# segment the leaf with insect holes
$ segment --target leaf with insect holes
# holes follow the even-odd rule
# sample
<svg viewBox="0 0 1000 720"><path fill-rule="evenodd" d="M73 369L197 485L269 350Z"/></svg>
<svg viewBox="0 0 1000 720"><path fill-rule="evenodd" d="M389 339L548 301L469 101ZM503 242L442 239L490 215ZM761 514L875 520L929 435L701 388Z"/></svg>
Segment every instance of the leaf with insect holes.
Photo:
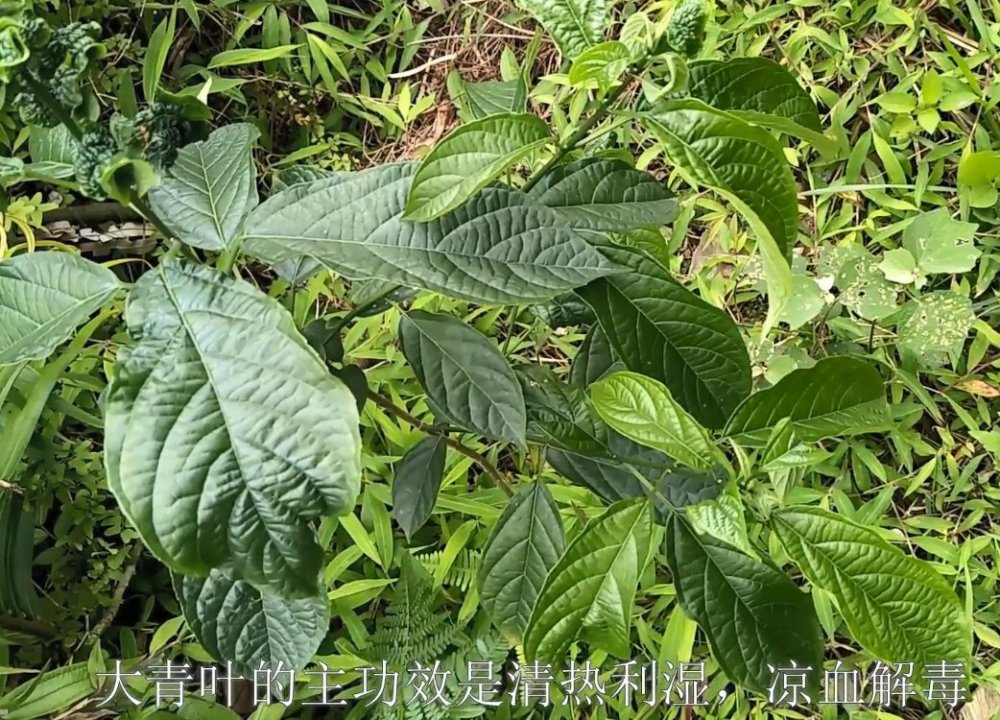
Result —
<svg viewBox="0 0 1000 720"><path fill-rule="evenodd" d="M935 210L917 215L906 228L903 234L903 246L913 257L920 271L926 274L946 273L951 274L968 272L974 269L981 252L974 246L973 239L978 226L973 223L962 222L952 219L946 207Z"/></svg>
<svg viewBox="0 0 1000 720"><path fill-rule="evenodd" d="M906 303L901 312L902 317L897 326L899 349L902 355L925 367L941 366L952 356L960 352L976 318L969 298L954 291L937 291L920 296Z"/></svg>

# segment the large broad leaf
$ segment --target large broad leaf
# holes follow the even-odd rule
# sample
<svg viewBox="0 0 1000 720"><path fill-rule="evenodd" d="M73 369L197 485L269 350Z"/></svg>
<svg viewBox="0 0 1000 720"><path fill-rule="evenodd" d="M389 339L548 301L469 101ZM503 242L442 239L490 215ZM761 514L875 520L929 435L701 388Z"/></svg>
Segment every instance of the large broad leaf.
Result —
<svg viewBox="0 0 1000 720"><path fill-rule="evenodd" d="M519 0L519 4L533 14L555 41L564 55L571 59L576 57L589 47L599 43L604 38L604 30L610 22L610 0Z"/></svg>
<svg viewBox="0 0 1000 720"><path fill-rule="evenodd" d="M771 563L757 560L716 538L698 535L682 517L674 516L669 523L666 546L667 558L680 602L686 613L698 623L708 639L714 658L730 680L739 686L762 692L772 683L773 673L769 667L790 667L793 661L799 668L812 667L810 686L815 687L817 675L822 669L823 648L818 621L811 601L790 579Z"/></svg>
<svg viewBox="0 0 1000 720"><path fill-rule="evenodd" d="M110 270L78 256L61 252L39 252L19 255L0 262L0 366L15 364L25 360L42 359L54 352L57 347L72 336L76 328L111 298L119 287L118 279Z"/></svg>
<svg viewBox="0 0 1000 720"><path fill-rule="evenodd" d="M572 227L598 231L623 232L649 225L666 225L677 215L677 201L665 185L646 173L636 170L622 161L588 158L557 167L547 174L529 193L537 202L552 208Z"/></svg>
<svg viewBox="0 0 1000 720"><path fill-rule="evenodd" d="M377 278L403 285L431 290L474 302L519 304L542 302L618 269L574 230L567 227L552 210L534 202L518 190L496 187L485 189L460 208L437 221L410 224L401 218L414 164L384 166L289 188L260 205L249 218L244 250L271 262L310 256L351 279Z"/></svg>
<svg viewBox="0 0 1000 720"><path fill-rule="evenodd" d="M124 317L138 344L119 351L107 396L105 457L109 484L124 512L154 554L178 573L205 576L215 568L228 569L231 577L296 598L316 595L323 553L307 520L347 512L354 506L360 483L360 443L357 408L351 392L329 373L280 305L249 284L188 263L168 262L135 284Z"/></svg>
<svg viewBox="0 0 1000 720"><path fill-rule="evenodd" d="M795 184L781 148L769 133L730 113L715 109L696 99L669 100L642 118L646 124L662 141L669 156L690 183L710 187L724 196L744 215L753 230L764 267L769 299L769 310L764 329L765 333L781 316L795 286L787 260L797 236L797 204Z"/></svg>
<svg viewBox="0 0 1000 720"><path fill-rule="evenodd" d="M673 468L673 462L660 452L637 444L610 429L597 415L583 386L561 383L551 371L537 366L518 366L518 373L521 377L528 411L528 436L531 441L547 445L546 458L555 470L571 481L589 489L609 502L645 496L647 486L654 484ZM646 479L645 486L638 475Z"/></svg>
<svg viewBox="0 0 1000 720"><path fill-rule="evenodd" d="M519 113L525 110L527 95L527 90L525 82L521 76L508 81L498 80L488 80L475 82L463 81L462 89L464 90L462 106L474 119L481 119L495 114L509 112Z"/></svg>
<svg viewBox="0 0 1000 720"><path fill-rule="evenodd" d="M520 643L538 595L549 572L562 555L565 545L563 525L554 501L543 483L536 482L519 492L508 504L498 521L483 552L479 580L479 593L482 605L501 632L512 642Z"/></svg>
<svg viewBox="0 0 1000 720"><path fill-rule="evenodd" d="M836 144L823 135L821 122L815 103L789 72L775 61L760 57L723 60L699 60L689 64L688 94L712 107L732 113L754 123L805 139L823 152L836 152Z"/></svg>
<svg viewBox="0 0 1000 720"><path fill-rule="evenodd" d="M259 133L252 125L241 123L225 126L213 132L207 140L196 142L181 149L163 184L150 190L149 201L154 211L180 240L195 247L216 251L230 247L239 239L242 224L246 216L257 203L256 176L251 150Z"/></svg>
<svg viewBox="0 0 1000 720"><path fill-rule="evenodd" d="M601 418L615 430L636 442L658 450L691 468L706 470L718 463L720 453L705 429L678 404L664 385L651 378L633 372L616 372L596 382L589 388L594 406Z"/></svg>
<svg viewBox="0 0 1000 720"><path fill-rule="evenodd" d="M883 382L876 369L870 363L858 358L841 356L822 359L812 368L796 370L782 378L775 386L752 395L737 408L726 427L726 434L748 446L763 446L779 422L786 417L790 420L790 427L798 440L806 443L832 436L857 434L884 428L890 420Z"/></svg>
<svg viewBox="0 0 1000 720"><path fill-rule="evenodd" d="M280 662L285 669L302 669L310 661L328 632L330 623L329 602L324 595L295 599L287 599L275 594L263 592L245 582L231 580L221 570L214 570L206 577L174 575L174 588L186 621L200 644L219 662L232 662L236 671L249 675L262 666L276 668Z"/></svg>
<svg viewBox="0 0 1000 720"><path fill-rule="evenodd" d="M949 585L931 566L905 554L885 541L876 531L819 508L793 507L772 514L774 530L788 553L811 582L834 596L853 638L874 656L888 662L912 662L922 665L944 659L964 661L968 668L972 649L972 634L961 603Z"/></svg>
<svg viewBox="0 0 1000 720"><path fill-rule="evenodd" d="M663 382L677 401L700 422L710 428L720 428L738 404L749 394L751 381L749 356L737 326L725 312L708 304L677 283L665 268L640 250L609 245L601 248L613 262L632 270L596 281L577 291L594 310L615 354L627 368Z"/></svg>
<svg viewBox="0 0 1000 720"><path fill-rule="evenodd" d="M629 657L631 647L630 634L632 608L637 584L650 552L650 541L653 533L652 516L647 501L630 500L615 504L594 520L576 537L546 578L525 632L524 653L528 661L561 662L573 641L584 640L593 649L602 649L619 658Z"/></svg>
<svg viewBox="0 0 1000 720"><path fill-rule="evenodd" d="M446 442L442 435L433 435L422 440L407 452L396 466L393 478L392 491L393 515L399 525L403 530L408 540L427 522L435 505L444 473L446 457Z"/></svg>
<svg viewBox="0 0 1000 720"><path fill-rule="evenodd" d="M426 222L439 217L461 205L511 166L545 144L550 135L548 127L540 118L529 113L503 113L471 122L452 131L424 158L413 178L405 206L404 220Z"/></svg>
<svg viewBox="0 0 1000 720"><path fill-rule="evenodd" d="M428 403L438 419L448 421L483 435L525 445L526 412L521 388L510 366L493 342L471 327L455 317L413 310L400 319L399 333L405 355L427 395Z"/></svg>

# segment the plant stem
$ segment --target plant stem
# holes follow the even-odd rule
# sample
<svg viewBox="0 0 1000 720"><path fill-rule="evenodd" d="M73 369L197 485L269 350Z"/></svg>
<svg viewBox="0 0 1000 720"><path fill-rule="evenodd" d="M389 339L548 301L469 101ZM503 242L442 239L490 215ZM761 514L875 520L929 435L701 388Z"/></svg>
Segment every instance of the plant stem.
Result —
<svg viewBox="0 0 1000 720"><path fill-rule="evenodd" d="M87 635L80 646L89 647L110 627L123 603L126 591L136 572L137 566L143 554L143 546L141 542L136 542L129 552L128 564L114 591L111 605L98 622Z"/></svg>
<svg viewBox="0 0 1000 720"><path fill-rule="evenodd" d="M351 309L340 321L338 325L338 330L342 329L351 321L372 307L383 301L397 291L402 286L394 285L384 292L366 302Z"/></svg>
<svg viewBox="0 0 1000 720"><path fill-rule="evenodd" d="M447 444L455 450L476 462L486 473L490 475L505 494L510 498L514 494L507 480L493 464L481 454L464 445L440 430L421 421L402 408L396 405L389 399L369 389L368 397L377 405L388 413L429 434L442 437Z"/></svg>
<svg viewBox="0 0 1000 720"><path fill-rule="evenodd" d="M45 640L55 640L59 638L60 634L55 627L42 622L18 617L4 615L0 615L0 627L11 631L29 634Z"/></svg>
<svg viewBox="0 0 1000 720"><path fill-rule="evenodd" d="M534 187L539 181L585 138L590 132L607 114L611 107L626 91L631 83L623 82L605 97L594 111L565 142L561 143L555 154L537 171L527 181L522 190L527 191Z"/></svg>

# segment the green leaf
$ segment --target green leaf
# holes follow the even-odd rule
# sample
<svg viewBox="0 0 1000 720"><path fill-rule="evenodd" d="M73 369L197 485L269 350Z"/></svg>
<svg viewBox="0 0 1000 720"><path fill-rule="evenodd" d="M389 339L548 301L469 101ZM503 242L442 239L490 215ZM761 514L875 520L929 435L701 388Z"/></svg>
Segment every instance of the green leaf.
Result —
<svg viewBox="0 0 1000 720"><path fill-rule="evenodd" d="M262 663L272 668L283 662L285 668L302 670L313 657L328 632L330 623L329 604L324 594L298 599L290 599L258 589L245 582L230 579L221 570L213 570L206 578L175 574L173 579L175 591L186 621L200 644L219 662L231 662L238 672L248 674L260 668Z"/></svg>
<svg viewBox="0 0 1000 720"><path fill-rule="evenodd" d="M142 81L144 97L147 103L152 103L156 96L158 87L175 34L176 20L176 9L172 9L168 17L162 20L154 30L150 38L143 63L142 74Z"/></svg>
<svg viewBox="0 0 1000 720"><path fill-rule="evenodd" d="M562 556L565 546L564 529L555 503L543 482L535 482L518 492L508 504L496 524L484 549L479 574L479 594L482 605L494 623L509 641L520 644L537 597L548 574Z"/></svg>
<svg viewBox="0 0 1000 720"><path fill-rule="evenodd" d="M878 268L891 283L908 284L914 283L920 286L927 280L918 269L916 260L909 250L902 248L887 251L883 254L882 259L878 264Z"/></svg>
<svg viewBox="0 0 1000 720"><path fill-rule="evenodd" d="M734 409L749 394L751 381L749 356L738 328L725 312L708 304L677 283L663 266L639 250L607 245L600 248L614 263L632 270L596 281L577 291L594 310L611 347L626 368L663 382L678 403L702 424L711 428L721 427Z"/></svg>
<svg viewBox="0 0 1000 720"><path fill-rule="evenodd" d="M233 246L239 238L244 220L257 203L256 172L251 152L259 132L252 125L241 123L225 126L213 132L208 139L188 145L181 149L173 166L161 185L149 191L149 200L153 209L178 239L192 246L207 250L219 251Z"/></svg>
<svg viewBox="0 0 1000 720"><path fill-rule="evenodd" d="M59 345L72 337L75 329L112 298L120 285L114 273L100 265L70 253L50 251L18 255L0 262L0 366L16 364L25 360L44 359L53 353Z"/></svg>
<svg viewBox="0 0 1000 720"><path fill-rule="evenodd" d="M788 302L778 318L779 322L786 322L791 330L798 328L817 317L823 310L826 305L824 293L814 278L797 271L793 276L793 289Z"/></svg>
<svg viewBox="0 0 1000 720"><path fill-rule="evenodd" d="M407 223L400 219L415 165L405 164L384 166L292 187L267 200L251 213L243 249L271 262L310 256L350 279L375 278L438 292L474 302L493 304L528 304L547 300L618 269L551 210L508 188L486 188L465 205L441 219L427 223Z"/></svg>
<svg viewBox="0 0 1000 720"><path fill-rule="evenodd" d="M530 190L529 195L536 201L553 209L567 225L581 229L599 231L622 232L650 225L667 225L677 216L677 201L665 185L646 173L634 169L623 161L592 158L582 160L559 166L548 173Z"/></svg>
<svg viewBox="0 0 1000 720"><path fill-rule="evenodd" d="M777 511L772 515L773 527L785 549L811 582L834 596L853 638L869 653L887 662L913 662L919 666L945 658L964 661L970 667L972 636L962 605L950 586L930 565L908 556L887 542L874 530L819 508L795 507Z"/></svg>
<svg viewBox="0 0 1000 720"><path fill-rule="evenodd" d="M142 198L158 183L159 178L152 164L144 160L133 158L122 155L117 157L102 168L98 180L102 189L107 196L123 204L128 204L134 196Z"/></svg>
<svg viewBox="0 0 1000 720"><path fill-rule="evenodd" d="M790 428L797 440L806 443L833 436L845 436L887 428L890 419L883 381L875 368L864 360L847 356L837 356L821 359L813 367L795 370L784 377L775 386L749 396L736 410L725 429L726 434L741 444L753 447L762 447L783 418L788 418Z"/></svg>
<svg viewBox="0 0 1000 720"><path fill-rule="evenodd" d="M823 648L819 624L811 601L792 581L770 562L756 560L738 549L710 536L699 536L685 520L675 515L668 524L666 549L667 559L682 608L701 627L711 647L712 655L728 678L738 686L761 692L771 686L773 674L769 667L788 667L794 661L798 667L812 667L810 686L817 686L817 674L822 670Z"/></svg>
<svg viewBox="0 0 1000 720"><path fill-rule="evenodd" d="M427 222L443 215L462 205L477 192L499 176L511 166L545 144L550 135L548 125L535 115L506 113L477 120L459 127L445 136L422 161L414 176L407 198L403 219L416 222Z"/></svg>
<svg viewBox="0 0 1000 720"><path fill-rule="evenodd" d="M979 208L990 207L996 204L998 197L996 185L1000 175L1000 152L994 151L983 151L964 154L959 163L957 177L960 189L969 200L971 206Z"/></svg>
<svg viewBox="0 0 1000 720"><path fill-rule="evenodd" d="M78 150L78 144L66 127L62 125L58 125L52 128L33 127L28 139L29 152L32 162L29 167L44 167L49 177L65 178L72 177L74 170L75 155Z"/></svg>
<svg viewBox="0 0 1000 720"><path fill-rule="evenodd" d="M780 146L768 133L727 112L715 109L697 100L670 100L644 116L643 120L665 145L672 160L698 184L713 188L731 200L739 201L741 212L748 208L766 226L782 254L789 254L794 244L798 228L796 191L792 175Z"/></svg>
<svg viewBox="0 0 1000 720"><path fill-rule="evenodd" d="M489 80L477 82L463 81L464 101L463 105L476 120L501 113L523 113L526 106L527 90L523 78L519 77L511 81Z"/></svg>
<svg viewBox="0 0 1000 720"><path fill-rule="evenodd" d="M81 662L49 671L21 686L0 698L0 712L6 720L30 720L52 717L72 707L82 700L94 694L94 685L86 662Z"/></svg>
<svg viewBox="0 0 1000 720"><path fill-rule="evenodd" d="M552 371L538 366L522 365L516 369L523 386L528 414L528 439L547 446L546 458L555 470L573 482L592 491L609 502L646 495L646 489L634 473L640 473L651 485L673 469L673 463L662 453L635 443L609 428L598 416L583 386L561 383Z"/></svg>
<svg viewBox="0 0 1000 720"><path fill-rule="evenodd" d="M976 319L970 298L953 291L936 291L918 297L906 303L901 312L901 318L897 325L898 347L902 356L924 367L935 367L943 364L961 352L966 338Z"/></svg>
<svg viewBox="0 0 1000 720"><path fill-rule="evenodd" d="M592 384L589 389L595 409L602 419L615 430L634 441L655 449L694 469L710 469L720 458L720 453L704 428L675 401L666 387L654 379L630 372L615 372Z"/></svg>
<svg viewBox="0 0 1000 720"><path fill-rule="evenodd" d="M576 58L589 47L595 45L603 40L605 30L610 20L610 0L520 0L519 4L536 18L555 41L563 54L570 59Z"/></svg>
<svg viewBox="0 0 1000 720"><path fill-rule="evenodd" d="M729 112L751 122L802 138L824 152L836 152L836 144L823 135L819 114L815 104L791 73L774 61L762 57L723 60L700 60L689 63L688 94L712 107Z"/></svg>
<svg viewBox="0 0 1000 720"><path fill-rule="evenodd" d="M239 65L265 62L290 56L294 52L300 47L297 43L267 48L241 48L223 51L215 54L207 66L209 70Z"/></svg>
<svg viewBox="0 0 1000 720"><path fill-rule="evenodd" d="M749 541L743 505L735 495L730 493L722 493L718 497L686 506L686 514L695 532L701 535L709 535L737 548L746 554L756 559L760 558Z"/></svg>
<svg viewBox="0 0 1000 720"><path fill-rule="evenodd" d="M510 366L493 342L457 318L420 311L412 311L400 319L399 332L404 353L426 393L428 403L438 420L445 420L480 434L525 446L526 412L521 388Z"/></svg>
<svg viewBox="0 0 1000 720"><path fill-rule="evenodd" d="M840 290L838 300L846 307L866 320L882 320L897 311L896 298L899 290L889 282L872 256L863 248L850 248L841 254L843 260L835 274L836 287Z"/></svg>
<svg viewBox="0 0 1000 720"><path fill-rule="evenodd" d="M121 507L154 555L178 573L205 576L214 568L227 569L232 577L291 598L315 596L324 553L306 520L345 513L354 507L360 484L360 442L356 404L349 390L328 372L279 303L248 284L200 266L170 261L139 279L130 296L124 317L137 345L119 350L107 396L105 414L107 480Z"/></svg>
<svg viewBox="0 0 1000 720"><path fill-rule="evenodd" d="M593 84L600 88L606 89L616 82L627 69L631 61L631 53L626 45L617 41L607 41L586 49L573 61L568 74L569 83L573 86L584 86Z"/></svg>
<svg viewBox="0 0 1000 720"><path fill-rule="evenodd" d="M630 628L634 596L640 575L648 559L650 542L653 534L652 516L647 501L629 500L614 504L600 516L590 522L568 547L559 561L551 570L545 580L525 631L524 654L529 661L561 662L573 641L584 640L592 649L600 649L622 659L631 655Z"/></svg>
<svg viewBox="0 0 1000 720"><path fill-rule="evenodd" d="M607 337L600 325L596 324L591 329L578 349L571 366L568 379L572 383L585 387L613 370L622 369L622 365L615 358Z"/></svg>
<svg viewBox="0 0 1000 720"><path fill-rule="evenodd" d="M663 143L669 156L690 183L712 188L731 202L750 224L763 260L770 308L762 330L765 334L783 312L794 289L794 283L787 260L797 236L798 210L795 184L781 148L769 133L732 114L713 109L696 99L670 100L642 118Z"/></svg>
<svg viewBox="0 0 1000 720"><path fill-rule="evenodd" d="M409 540L428 520L434 507L443 477L447 452L444 436L434 435L423 439L409 450L399 462L395 469L392 486L392 496L393 516Z"/></svg>
<svg viewBox="0 0 1000 720"><path fill-rule="evenodd" d="M953 220L947 208L940 208L916 216L905 229L903 235L903 248L909 251L921 271L926 274L943 273L963 273L973 270L982 252L973 245L973 239L978 227L976 224Z"/></svg>

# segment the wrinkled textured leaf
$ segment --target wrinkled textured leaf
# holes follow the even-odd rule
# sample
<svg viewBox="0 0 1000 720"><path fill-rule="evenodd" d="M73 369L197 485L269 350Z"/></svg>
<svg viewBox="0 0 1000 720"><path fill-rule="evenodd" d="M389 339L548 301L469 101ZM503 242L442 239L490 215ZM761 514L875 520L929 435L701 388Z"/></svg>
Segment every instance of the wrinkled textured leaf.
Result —
<svg viewBox="0 0 1000 720"><path fill-rule="evenodd" d="M593 308L615 354L628 369L663 382L677 401L700 422L710 428L721 427L734 409L749 394L751 377L749 356L738 328L725 312L708 304L677 283L664 267L644 253L634 249L608 245L600 248L612 261L632 271L596 281L577 291Z"/></svg>
<svg viewBox="0 0 1000 720"><path fill-rule="evenodd" d="M596 324L591 329L580 346L573 360L569 375L570 382L586 387L607 373L624 367L615 358L607 337L600 325Z"/></svg>
<svg viewBox="0 0 1000 720"><path fill-rule="evenodd" d="M646 501L630 500L617 503L589 523L573 541L547 576L525 632L524 653L528 659L543 662L561 662L573 641L584 640L593 648L605 650L616 657L625 658L630 654L630 628L633 602L639 577L648 558L653 527L649 505Z"/></svg>
<svg viewBox="0 0 1000 720"><path fill-rule="evenodd" d="M676 403L665 386L652 378L630 372L615 372L590 385L591 398L597 413L610 427L634 441L660 451L691 468L707 470L715 464L720 454L705 429Z"/></svg>
<svg viewBox="0 0 1000 720"><path fill-rule="evenodd" d="M768 296L768 312L761 331L765 334L778 322L794 291L794 281L787 261L797 236L798 210L795 184L781 148L770 133L734 115L712 108L697 100L683 99L666 102L644 118L645 123L662 141L669 157L689 182L710 187L725 197L744 217L751 227L763 264Z"/></svg>
<svg viewBox="0 0 1000 720"><path fill-rule="evenodd" d="M689 64L688 94L712 107L730 112L756 124L762 125L803 138L824 152L837 149L835 143L823 136L820 118L815 104L791 73L774 61L764 57L752 57L723 60L698 60Z"/></svg>
<svg viewBox="0 0 1000 720"><path fill-rule="evenodd" d="M887 542L874 530L819 508L794 506L772 514L774 530L788 553L811 582L834 596L853 638L874 656L888 662L915 662L918 666L944 659L965 661L967 668L972 650L972 635L961 603L947 582L929 565L907 555Z"/></svg>
<svg viewBox="0 0 1000 720"><path fill-rule="evenodd" d="M548 127L540 118L529 113L504 113L491 116L460 126L443 138L423 160L414 176L408 195L403 219L415 222L426 222L439 217L458 207L514 164L545 144L550 135Z"/></svg>
<svg viewBox="0 0 1000 720"><path fill-rule="evenodd" d="M648 225L664 225L670 223L677 215L677 201L665 185L646 173L636 170L620 160L589 158L557 167L545 175L529 193L536 201L553 209L567 224L577 228L599 231L623 232Z"/></svg>
<svg viewBox="0 0 1000 720"><path fill-rule="evenodd" d="M643 119L664 143L671 158L698 183L713 188L731 199L736 198L752 211L765 225L782 253L789 253L795 241L798 226L796 190L788 164L780 147L771 135L731 114L710 107L697 100L669 100Z"/></svg>
<svg viewBox="0 0 1000 720"><path fill-rule="evenodd" d="M263 592L244 582L231 580L221 570L214 570L206 577L174 575L174 588L186 621L201 645L220 663L232 662L237 671L249 675L264 665L275 669L282 662L285 668L302 669L308 664L328 632L330 623L329 602L323 594L299 599L287 599L275 594Z"/></svg>
<svg viewBox="0 0 1000 720"><path fill-rule="evenodd" d="M536 18L555 41L564 55L571 59L577 57L587 48L600 42L604 36L604 30L609 22L609 0L519 0L519 4Z"/></svg>
<svg viewBox="0 0 1000 720"><path fill-rule="evenodd" d="M444 474L447 446L443 436L435 435L423 439L406 453L396 466L392 487L393 516L409 540L428 520L434 507Z"/></svg>
<svg viewBox="0 0 1000 720"><path fill-rule="evenodd" d="M506 188L487 188L453 213L430 223L408 223L401 218L414 164L383 166L291 188L269 199L250 214L244 250L270 262L310 256L350 279L377 278L402 285L436 291L473 302L518 304L544 301L618 269L580 235L567 227L553 211L530 200L525 194Z"/></svg>
<svg viewBox="0 0 1000 720"><path fill-rule="evenodd" d="M420 311L412 311L400 319L399 333L405 355L427 395L428 403L438 419L448 421L486 436L525 445L526 412L521 388L510 366L492 341L457 318Z"/></svg>
<svg viewBox="0 0 1000 720"><path fill-rule="evenodd" d="M86 698L94 694L93 680L87 662L80 662L51 670L15 688L0 698L0 713L11 720L35 720L39 718L51 718L67 710Z"/></svg>
<svg viewBox="0 0 1000 720"><path fill-rule="evenodd" d="M551 328L556 329L592 323L597 321L591 308L574 293L568 293L552 299L549 303L542 305L534 305L530 309L533 314L547 323Z"/></svg>
<svg viewBox="0 0 1000 720"><path fill-rule="evenodd" d="M846 356L823 358L812 367L795 370L787 375L774 386L751 396L735 411L726 428L726 433L738 442L755 447L763 446L778 423L786 417L790 420L789 426L799 441L812 442L827 437L863 433L886 427L890 420L883 381L874 366L862 359Z"/></svg>
<svg viewBox="0 0 1000 720"><path fill-rule="evenodd" d="M181 241L198 248L217 251L230 247L239 239L243 221L257 203L256 172L251 153L253 145L259 133L251 124L240 123L225 126L213 132L208 139L188 145L181 149L175 162L161 184L150 191L148 198L154 211Z"/></svg>
<svg viewBox="0 0 1000 720"><path fill-rule="evenodd" d="M714 658L728 678L737 685L761 692L771 685L773 674L769 667L789 667L793 661L800 667L812 667L810 686L817 687L817 673L822 670L823 647L819 624L811 601L790 579L771 563L758 561L735 548L710 536L699 536L684 519L674 516L668 525L666 548L668 561L681 605L687 614L698 623L708 639Z"/></svg>
<svg viewBox="0 0 1000 720"><path fill-rule="evenodd" d="M751 557L760 559L749 541L743 505L735 495L728 493L722 493L718 497L686 507L687 516L694 530L701 535L709 535L735 547Z"/></svg>
<svg viewBox="0 0 1000 720"><path fill-rule="evenodd" d="M482 605L495 624L510 641L520 644L536 600L550 569L556 565L565 547L564 530L557 506L543 483L535 482L517 493L504 510L496 525L484 550L480 567L479 592Z"/></svg>
<svg viewBox="0 0 1000 720"><path fill-rule="evenodd" d="M154 555L178 573L204 576L214 569L228 569L231 577L296 598L316 595L323 553L307 520L347 512L354 506L360 483L360 444L357 407L349 390L328 372L279 303L250 285L199 266L170 261L142 277L133 289L124 316L137 345L119 350L105 403L106 463L109 484L121 507Z"/></svg>
<svg viewBox="0 0 1000 720"><path fill-rule="evenodd" d="M76 328L111 298L120 286L113 272L84 258L64 252L37 252L18 255L0 262L0 366L15 364L25 360L42 359L50 355L62 343L72 336Z"/></svg>

